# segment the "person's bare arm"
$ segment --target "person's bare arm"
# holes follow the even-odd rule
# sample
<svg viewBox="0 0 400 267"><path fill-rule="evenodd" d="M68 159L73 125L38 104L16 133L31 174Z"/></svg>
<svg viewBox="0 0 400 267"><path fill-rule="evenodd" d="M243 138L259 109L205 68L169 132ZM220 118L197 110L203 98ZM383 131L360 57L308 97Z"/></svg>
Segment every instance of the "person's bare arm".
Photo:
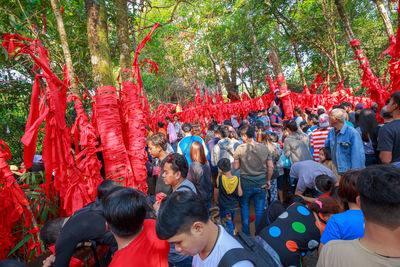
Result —
<svg viewBox="0 0 400 267"><path fill-rule="evenodd" d="M271 185L271 179L273 174L274 168L272 160L267 160L266 165L267 163L267 185L266 189L270 189Z"/></svg>
<svg viewBox="0 0 400 267"><path fill-rule="evenodd" d="M305 193L298 190L296 190L295 193L295 195L301 196L305 201L312 203L313 203L317 200L315 198L307 197L303 195Z"/></svg>
<svg viewBox="0 0 400 267"><path fill-rule="evenodd" d="M236 159L234 161L234 166L233 166L235 170L239 169L240 167L240 161Z"/></svg>
<svg viewBox="0 0 400 267"><path fill-rule="evenodd" d="M238 195L240 198L243 194L242 187L241 186L240 179L239 177L238 191Z"/></svg>
<svg viewBox="0 0 400 267"><path fill-rule="evenodd" d="M383 164L390 164L392 160L392 152L390 151L380 151L379 157Z"/></svg>

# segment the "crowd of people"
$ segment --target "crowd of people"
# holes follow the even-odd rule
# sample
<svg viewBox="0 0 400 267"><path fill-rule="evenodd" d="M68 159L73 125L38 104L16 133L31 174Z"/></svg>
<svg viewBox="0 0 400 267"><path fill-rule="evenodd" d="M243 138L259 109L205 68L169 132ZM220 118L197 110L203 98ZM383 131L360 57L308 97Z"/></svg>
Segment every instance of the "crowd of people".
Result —
<svg viewBox="0 0 400 267"><path fill-rule="evenodd" d="M85 248L90 248L85 255L95 266L236 266L303 266L304 259L311 253L318 256L317 266L400 266L400 92L395 92L380 111L357 104L354 111L350 103L343 103L329 111L320 106L314 110L295 109L295 118L285 121L279 103L266 110L251 112L245 119L234 116L225 120L221 125L210 119L206 136L193 134L193 124L187 123L181 124L177 116L158 123L157 133L150 132L147 138L148 164L148 195L106 179L99 187L96 201L77 211L70 217L51 220L41 229L40 237L50 252L42 266L83 266L79 254Z"/></svg>

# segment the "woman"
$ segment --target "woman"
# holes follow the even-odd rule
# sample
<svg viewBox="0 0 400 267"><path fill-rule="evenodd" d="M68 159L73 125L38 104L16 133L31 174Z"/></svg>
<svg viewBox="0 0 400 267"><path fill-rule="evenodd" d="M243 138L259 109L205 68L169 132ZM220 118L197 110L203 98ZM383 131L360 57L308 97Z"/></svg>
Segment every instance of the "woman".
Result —
<svg viewBox="0 0 400 267"><path fill-rule="evenodd" d="M324 147L319 150L319 162L321 163L332 171L335 175L338 181L339 179L340 181L340 177L337 171L337 169L332 160L330 148L328 147Z"/></svg>
<svg viewBox="0 0 400 267"><path fill-rule="evenodd" d="M167 133L165 129L164 130L164 125L166 125L162 122L158 122L157 125L157 133L161 133L163 134L166 139L167 137Z"/></svg>
<svg viewBox="0 0 400 267"><path fill-rule="evenodd" d="M194 184L197 190L199 195L203 200L208 209L211 207L211 202L213 194L213 187L211 179L211 170L205 155L204 149L201 143L197 141L192 143L190 151L190 158L192 162L189 167L187 178L190 181Z"/></svg>
<svg viewBox="0 0 400 267"><path fill-rule="evenodd" d="M332 216L327 225L321 239L320 250L324 244L328 243L331 240L350 240L363 237L364 233L364 219L363 214L356 202L356 198L358 197L357 181L360 171L358 170L350 170L344 173L339 183L338 196L345 205L346 211Z"/></svg>
<svg viewBox="0 0 400 267"><path fill-rule="evenodd" d="M332 215L341 212L341 207L338 201L331 197L323 197L315 203L311 203L308 207L300 203L295 203L289 207L270 225L262 230L255 239L269 249L277 253L283 266L302 266L301 261L301 256L305 256L318 247L320 239L325 227L326 223Z"/></svg>
<svg viewBox="0 0 400 267"><path fill-rule="evenodd" d="M364 145L365 157L365 166L367 167L376 164L376 157L375 152L373 146L372 140L374 136L374 129L378 126L378 122L376 118L376 114L373 110L369 109L365 109L360 112L358 119L358 127L355 129L360 133Z"/></svg>
<svg viewBox="0 0 400 267"><path fill-rule="evenodd" d="M303 133L298 131L297 123L292 120L285 123L284 127L284 131L287 136L284 142L284 155L289 158L292 165L297 162L307 160L313 160L310 150L310 146L309 139L307 135Z"/></svg>
<svg viewBox="0 0 400 267"><path fill-rule="evenodd" d="M296 123L297 127L300 128L300 124L301 122L305 122L307 121L305 115L303 111L300 107L295 107L294 111L295 117L293 119Z"/></svg>
<svg viewBox="0 0 400 267"><path fill-rule="evenodd" d="M269 202L271 203L274 201L278 199L277 190L277 178L278 178L280 174L278 170L277 163L280 159L280 153L277 147L272 142L270 134L267 133L265 129L261 129L257 132L256 139L257 143L261 143L265 144L269 152L272 156L272 160L274 165L274 171L271 180L271 186L269 190ZM266 199L266 206L268 206L268 199Z"/></svg>

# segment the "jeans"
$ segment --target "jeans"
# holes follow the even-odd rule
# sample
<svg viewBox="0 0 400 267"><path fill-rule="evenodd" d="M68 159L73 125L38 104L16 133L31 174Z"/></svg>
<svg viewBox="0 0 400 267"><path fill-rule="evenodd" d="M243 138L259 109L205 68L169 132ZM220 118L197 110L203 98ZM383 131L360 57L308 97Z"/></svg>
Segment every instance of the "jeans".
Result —
<svg viewBox="0 0 400 267"><path fill-rule="evenodd" d="M177 152L177 148L178 140L177 140L171 144L173 149L175 153Z"/></svg>
<svg viewBox="0 0 400 267"><path fill-rule="evenodd" d="M221 222L222 222L226 225L224 227L227 232L232 235L234 234L235 225L234 224L234 217L237 212L237 209L233 209L231 210L220 210L220 214Z"/></svg>
<svg viewBox="0 0 400 267"><path fill-rule="evenodd" d="M243 194L240 200L240 204L242 224L242 231L250 237L250 201L253 197L254 202L255 212L255 226L257 227L263 214L265 205L266 194L266 190L261 188L243 188Z"/></svg>
<svg viewBox="0 0 400 267"><path fill-rule="evenodd" d="M269 190L269 203L271 203L276 200L278 199L277 192L278 187L277 184L277 179L271 179L271 186ZM267 209L268 203L268 198L266 198L266 203L265 205Z"/></svg>
<svg viewBox="0 0 400 267"><path fill-rule="evenodd" d="M365 160L365 165L366 167L376 164L376 158L375 154L365 154L366 162Z"/></svg>

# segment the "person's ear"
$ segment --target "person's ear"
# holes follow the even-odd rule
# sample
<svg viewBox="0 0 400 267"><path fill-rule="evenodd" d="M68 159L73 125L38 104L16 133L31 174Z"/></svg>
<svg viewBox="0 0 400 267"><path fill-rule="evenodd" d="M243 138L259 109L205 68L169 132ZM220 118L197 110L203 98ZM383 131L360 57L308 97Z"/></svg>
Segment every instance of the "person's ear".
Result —
<svg viewBox="0 0 400 267"><path fill-rule="evenodd" d="M357 196L356 198L356 202L357 206L361 209L361 205L360 196Z"/></svg>
<svg viewBox="0 0 400 267"><path fill-rule="evenodd" d="M175 177L178 181L182 176L180 171L176 171L175 173Z"/></svg>
<svg viewBox="0 0 400 267"><path fill-rule="evenodd" d="M203 234L205 230L204 223L199 221L197 221L193 223L191 227L191 233L194 235L203 235Z"/></svg>

